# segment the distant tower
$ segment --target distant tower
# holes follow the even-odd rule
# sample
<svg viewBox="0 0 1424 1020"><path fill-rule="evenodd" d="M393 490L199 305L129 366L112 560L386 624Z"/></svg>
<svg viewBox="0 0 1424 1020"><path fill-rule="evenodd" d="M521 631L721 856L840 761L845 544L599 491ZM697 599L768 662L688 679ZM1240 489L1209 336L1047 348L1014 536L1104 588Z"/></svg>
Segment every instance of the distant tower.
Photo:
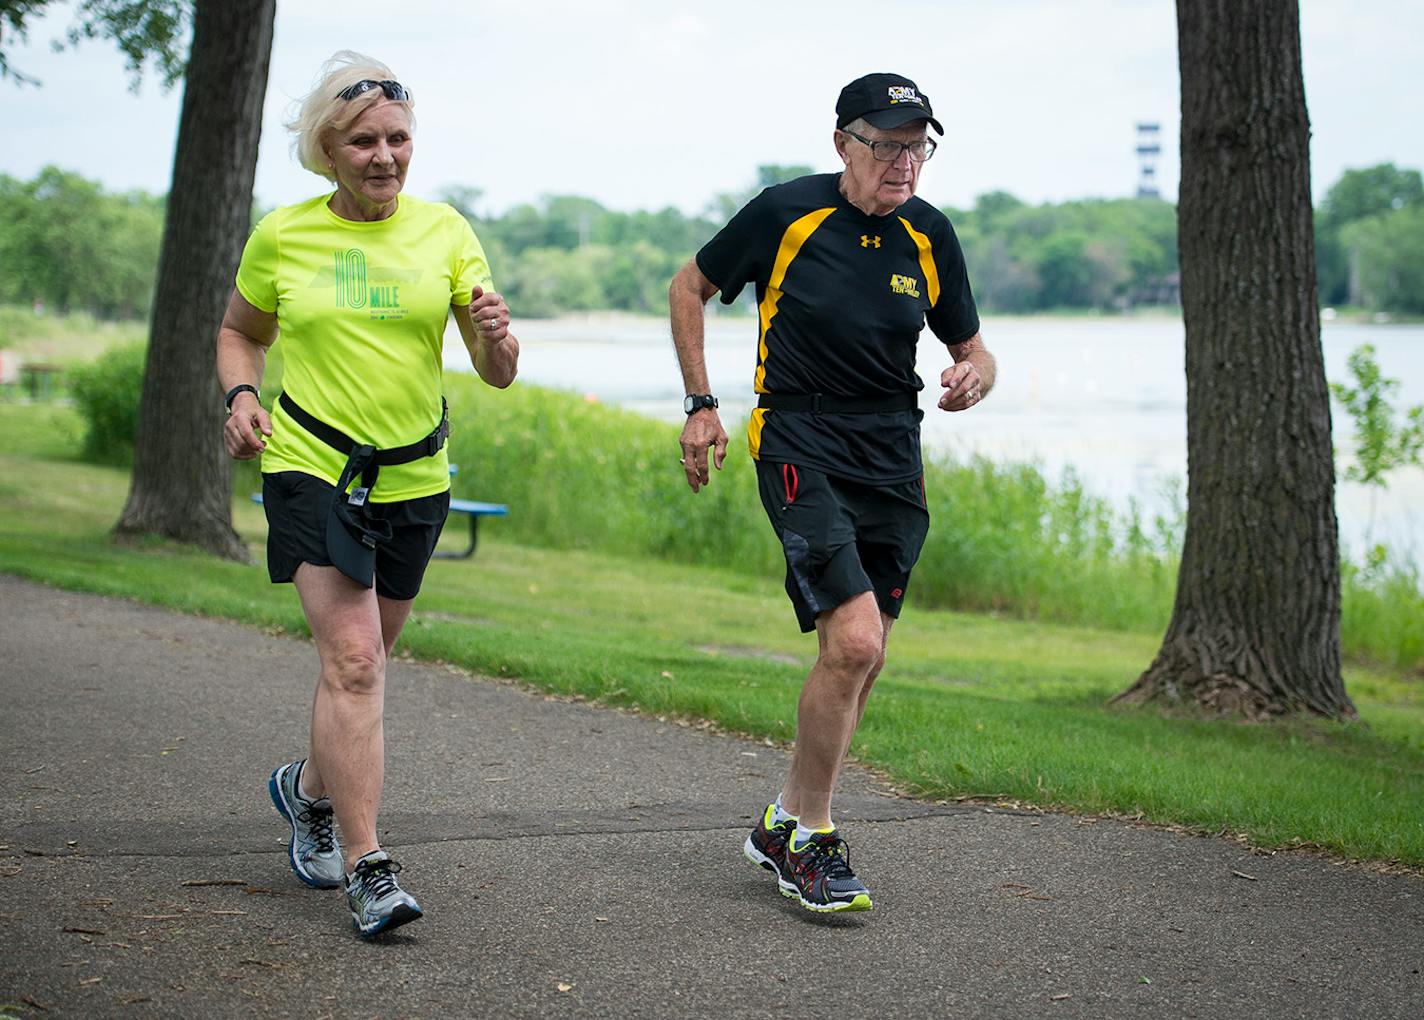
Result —
<svg viewBox="0 0 1424 1020"><path fill-rule="evenodd" d="M1161 152L1160 139L1160 124L1155 122L1140 122L1136 124L1137 136L1137 145L1136 150L1139 163L1139 173L1137 189L1137 198L1160 198L1156 180L1157 161Z"/></svg>

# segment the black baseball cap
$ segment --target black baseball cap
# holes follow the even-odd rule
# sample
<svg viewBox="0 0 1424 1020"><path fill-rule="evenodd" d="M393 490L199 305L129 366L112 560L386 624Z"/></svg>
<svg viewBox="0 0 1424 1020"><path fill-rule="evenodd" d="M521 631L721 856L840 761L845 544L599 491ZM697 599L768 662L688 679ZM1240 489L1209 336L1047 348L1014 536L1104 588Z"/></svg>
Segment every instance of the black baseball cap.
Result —
<svg viewBox="0 0 1424 1020"><path fill-rule="evenodd" d="M890 129L919 120L926 120L939 135L945 134L941 125L934 117L928 97L922 94L914 82L906 77L891 73L871 73L856 79L843 88L836 105L838 129L861 117L877 128Z"/></svg>

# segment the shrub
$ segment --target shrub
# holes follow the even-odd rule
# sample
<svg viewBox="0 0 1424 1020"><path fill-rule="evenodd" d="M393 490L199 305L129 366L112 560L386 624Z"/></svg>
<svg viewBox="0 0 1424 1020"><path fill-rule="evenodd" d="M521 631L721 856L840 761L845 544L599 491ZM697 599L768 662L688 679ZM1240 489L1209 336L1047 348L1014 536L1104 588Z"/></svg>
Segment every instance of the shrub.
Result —
<svg viewBox="0 0 1424 1020"><path fill-rule="evenodd" d="M92 363L71 369L69 383L76 404L84 423L82 458L96 463L126 467L132 465L144 369L146 344L139 343L113 347Z"/></svg>

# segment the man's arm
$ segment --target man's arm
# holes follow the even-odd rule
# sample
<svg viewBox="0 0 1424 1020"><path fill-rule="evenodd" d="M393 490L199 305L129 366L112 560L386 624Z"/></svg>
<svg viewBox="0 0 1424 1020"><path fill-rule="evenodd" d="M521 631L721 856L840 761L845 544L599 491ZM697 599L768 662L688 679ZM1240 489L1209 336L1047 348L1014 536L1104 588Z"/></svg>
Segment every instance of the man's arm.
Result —
<svg viewBox="0 0 1424 1020"><path fill-rule="evenodd" d="M947 346L954 363L941 374L941 385L946 389L937 402L940 409L948 411L963 411L980 402L992 390L996 377L996 361L983 343L981 334L977 333L965 341Z"/></svg>
<svg viewBox="0 0 1424 1020"><path fill-rule="evenodd" d="M669 304L672 336L684 383L684 394L709 394L710 388L705 359L704 305L719 290L702 272L693 258L674 276L669 291ZM710 480L708 449L713 448L712 460L717 469L721 469L725 458L728 438L716 409L704 408L689 416L680 439L683 456L681 461L690 487L695 493Z"/></svg>

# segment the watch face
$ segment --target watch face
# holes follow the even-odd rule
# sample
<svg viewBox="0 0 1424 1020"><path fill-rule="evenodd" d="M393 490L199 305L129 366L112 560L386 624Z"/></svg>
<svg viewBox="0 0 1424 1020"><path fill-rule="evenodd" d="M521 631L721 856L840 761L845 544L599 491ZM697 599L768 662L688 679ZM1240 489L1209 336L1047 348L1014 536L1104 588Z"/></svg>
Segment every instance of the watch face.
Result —
<svg viewBox="0 0 1424 1020"><path fill-rule="evenodd" d="M684 412L691 415L697 408L697 403L692 395L685 396L684 405Z"/></svg>

